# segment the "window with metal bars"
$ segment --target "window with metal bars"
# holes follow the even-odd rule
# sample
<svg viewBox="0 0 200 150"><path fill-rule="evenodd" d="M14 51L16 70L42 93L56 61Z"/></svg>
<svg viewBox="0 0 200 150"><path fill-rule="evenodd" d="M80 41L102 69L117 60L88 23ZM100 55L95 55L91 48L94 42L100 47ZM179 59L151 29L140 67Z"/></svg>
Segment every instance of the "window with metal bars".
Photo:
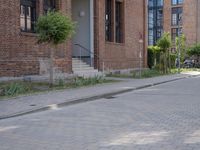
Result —
<svg viewBox="0 0 200 150"><path fill-rule="evenodd" d="M113 33L113 28L112 24L113 20L113 9L112 5L113 7L112 3L113 5L113 0L106 0L105 3L105 35L106 41L113 42L113 35L112 37Z"/></svg>
<svg viewBox="0 0 200 150"><path fill-rule="evenodd" d="M110 42L123 43L124 41L124 7L123 9L124 4L123 0L105 0L105 40Z"/></svg>
<svg viewBox="0 0 200 150"><path fill-rule="evenodd" d="M35 32L36 15L36 0L20 0L20 25L21 31L26 32Z"/></svg>
<svg viewBox="0 0 200 150"><path fill-rule="evenodd" d="M172 15L171 19L172 17L171 23L172 21L172 26L177 26L180 20L180 16L181 17L183 12L183 8L181 7L175 7L177 8L172 8ZM180 22L180 25L182 25L182 22Z"/></svg>
<svg viewBox="0 0 200 150"><path fill-rule="evenodd" d="M149 4L148 2L148 34L149 32L148 41L149 45L154 45L156 44L158 39L162 36L163 32L163 7L164 1L162 0L148 0Z"/></svg>
<svg viewBox="0 0 200 150"><path fill-rule="evenodd" d="M176 38L177 37L182 34L182 26L180 29L176 28L172 28L171 33L172 41L175 42Z"/></svg>
<svg viewBox="0 0 200 150"><path fill-rule="evenodd" d="M116 43L123 43L123 2L117 1L115 3L115 39Z"/></svg>
<svg viewBox="0 0 200 150"><path fill-rule="evenodd" d="M173 43L174 41L175 43L176 38L178 35L178 28L172 28L171 35Z"/></svg>

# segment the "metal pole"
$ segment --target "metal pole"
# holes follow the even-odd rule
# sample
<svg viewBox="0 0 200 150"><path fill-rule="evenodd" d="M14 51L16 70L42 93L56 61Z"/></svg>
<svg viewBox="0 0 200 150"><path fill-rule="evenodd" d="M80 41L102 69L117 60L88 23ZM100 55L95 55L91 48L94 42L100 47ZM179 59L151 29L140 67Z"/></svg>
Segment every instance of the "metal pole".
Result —
<svg viewBox="0 0 200 150"><path fill-rule="evenodd" d="M139 40L139 76L141 79L142 75L142 48L143 40L141 35L141 38Z"/></svg>
<svg viewBox="0 0 200 150"><path fill-rule="evenodd" d="M142 58L141 47L140 43L139 42L139 47L140 51L139 56L139 68L140 66L139 70L140 69L139 73L140 79L142 75L142 71L141 58Z"/></svg>
<svg viewBox="0 0 200 150"><path fill-rule="evenodd" d="M181 67L181 61L180 56L181 58L180 54L180 50L181 52L180 47L180 26L181 16L178 21L178 73L182 72L180 71Z"/></svg>
<svg viewBox="0 0 200 150"><path fill-rule="evenodd" d="M103 60L103 73L105 76L105 65Z"/></svg>
<svg viewBox="0 0 200 150"><path fill-rule="evenodd" d="M79 66L81 70L81 63L82 55L81 48L80 46L79 53L80 51L80 55Z"/></svg>

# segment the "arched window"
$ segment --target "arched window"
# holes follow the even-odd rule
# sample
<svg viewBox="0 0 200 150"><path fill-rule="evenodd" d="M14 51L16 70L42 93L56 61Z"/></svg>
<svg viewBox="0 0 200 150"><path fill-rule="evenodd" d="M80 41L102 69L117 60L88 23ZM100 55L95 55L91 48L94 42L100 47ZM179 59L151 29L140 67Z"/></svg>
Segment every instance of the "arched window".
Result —
<svg viewBox="0 0 200 150"><path fill-rule="evenodd" d="M28 32L35 32L36 15L36 0L20 0L20 23L21 31Z"/></svg>

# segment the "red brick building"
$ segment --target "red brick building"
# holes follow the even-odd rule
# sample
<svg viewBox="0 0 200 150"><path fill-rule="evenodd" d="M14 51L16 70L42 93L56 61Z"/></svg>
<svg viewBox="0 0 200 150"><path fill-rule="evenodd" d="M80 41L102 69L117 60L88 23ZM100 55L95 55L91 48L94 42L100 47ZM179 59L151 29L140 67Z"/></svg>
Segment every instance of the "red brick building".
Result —
<svg viewBox="0 0 200 150"><path fill-rule="evenodd" d="M165 0L164 7L164 30L170 32L171 32L172 38L173 40L178 34L178 18L181 17L180 23L181 31L186 37L186 41L188 45L194 44L195 43L200 42L199 35L200 37L200 20L199 16L200 10L200 1L198 0L175 0L171 1L169 0Z"/></svg>
<svg viewBox="0 0 200 150"><path fill-rule="evenodd" d="M35 23L37 20L38 16L45 14L46 11L50 9L55 9L70 17L77 22L76 33L71 40L63 44L61 44L55 52L54 66L61 72L66 73L73 73L72 60L73 56L79 58L80 56L93 64L100 70L104 69L114 70L133 69L139 67L139 55L142 54L142 66L146 67L146 52L147 42L146 38L147 24L146 14L147 14L146 0L1 0L0 3L0 77L14 77L28 75L42 75L48 73L49 45L37 45L37 35L35 32Z"/></svg>
<svg viewBox="0 0 200 150"><path fill-rule="evenodd" d="M175 41L175 39L178 35L178 28L179 18L181 18L180 21L180 33L183 33L186 37L186 41L187 45L192 45L192 44L200 42L200 0L149 0L149 45L155 44L156 42L160 37L164 31L170 33L172 37L172 40Z"/></svg>

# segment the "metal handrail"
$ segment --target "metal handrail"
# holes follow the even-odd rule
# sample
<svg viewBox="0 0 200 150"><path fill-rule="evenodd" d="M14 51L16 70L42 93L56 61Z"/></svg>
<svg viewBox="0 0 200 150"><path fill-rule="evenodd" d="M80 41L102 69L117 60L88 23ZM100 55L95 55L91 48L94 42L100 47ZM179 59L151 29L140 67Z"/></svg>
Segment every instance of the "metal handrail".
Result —
<svg viewBox="0 0 200 150"><path fill-rule="evenodd" d="M95 56L99 59L101 58L96 54L92 52L87 48L80 44L76 43L77 44L73 44L79 47L83 48L83 50L84 50L88 52L90 53L88 54L93 54Z"/></svg>
<svg viewBox="0 0 200 150"><path fill-rule="evenodd" d="M105 65L103 59L101 59L98 55L93 52L92 52L87 48L80 44L76 43L74 45L78 46L80 49L81 47L80 52L80 60L81 58L81 54L82 56L81 50L87 51L91 56L92 53L94 57L95 55L97 59L98 59L96 63L97 63L97 68L99 71L99 66L100 68L99 64L100 64L99 60L102 60L102 70L104 74L105 70ZM91 65L92 67L92 64ZM80 66L81 68L81 65Z"/></svg>

